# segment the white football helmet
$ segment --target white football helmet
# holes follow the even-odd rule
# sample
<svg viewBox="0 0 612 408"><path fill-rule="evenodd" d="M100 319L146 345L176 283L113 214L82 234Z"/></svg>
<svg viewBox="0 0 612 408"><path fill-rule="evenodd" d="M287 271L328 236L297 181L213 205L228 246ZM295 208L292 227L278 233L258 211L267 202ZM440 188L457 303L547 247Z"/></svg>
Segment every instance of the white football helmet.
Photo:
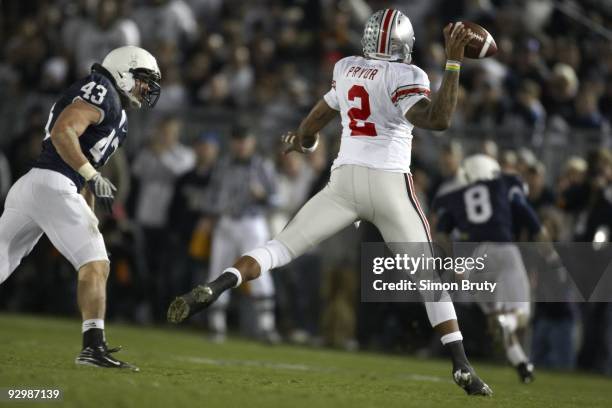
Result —
<svg viewBox="0 0 612 408"><path fill-rule="evenodd" d="M156 60L154 56L147 51L139 47L133 46L124 46L115 49L108 53L101 64L113 77L120 91L129 99L130 103L133 107L140 108L143 101L151 108L156 104L161 92L161 87L159 83L161 79L161 73ZM148 91L145 92L135 96L134 92L137 79L145 82L148 86Z"/></svg>
<svg viewBox="0 0 612 408"><path fill-rule="evenodd" d="M473 183L477 181L490 180L498 177L501 173L501 168L498 162L490 156L483 154L475 154L464 159L459 170L459 178L469 183Z"/></svg>
<svg viewBox="0 0 612 408"><path fill-rule="evenodd" d="M363 53L365 57L388 61L401 61L409 64L411 60L411 54L415 40L413 27L409 19L398 10L388 9L378 11L371 16L366 23L362 39Z"/></svg>

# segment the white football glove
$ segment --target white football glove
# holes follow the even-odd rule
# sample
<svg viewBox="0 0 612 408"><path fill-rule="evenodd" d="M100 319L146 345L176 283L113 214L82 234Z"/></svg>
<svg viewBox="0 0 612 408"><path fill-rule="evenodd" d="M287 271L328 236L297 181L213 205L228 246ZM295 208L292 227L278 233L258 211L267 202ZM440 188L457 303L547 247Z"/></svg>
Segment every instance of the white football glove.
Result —
<svg viewBox="0 0 612 408"><path fill-rule="evenodd" d="M114 200L114 193L117 189L107 178L103 177L100 173L96 173L92 178L87 181L90 190L95 196L96 200L103 208L108 214L112 213L112 207Z"/></svg>

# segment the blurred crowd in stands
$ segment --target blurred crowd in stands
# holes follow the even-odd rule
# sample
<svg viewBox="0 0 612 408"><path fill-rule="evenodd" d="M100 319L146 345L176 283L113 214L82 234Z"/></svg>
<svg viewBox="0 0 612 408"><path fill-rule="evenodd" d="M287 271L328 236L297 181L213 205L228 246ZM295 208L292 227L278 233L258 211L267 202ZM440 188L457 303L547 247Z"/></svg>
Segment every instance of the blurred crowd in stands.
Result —
<svg viewBox="0 0 612 408"><path fill-rule="evenodd" d="M413 0L400 2L351 0L78 0L0 1L0 206L11 184L26 172L39 151L50 106L61 91L114 48L128 44L144 46L157 57L162 73L162 96L154 111L130 115L130 144L108 164L105 172L119 188L113 215L98 215L112 261L108 318L143 323L161 322L169 298L206 279L216 225L229 201L213 210L206 204L217 162L238 157L261 157L274 164L273 187L264 208L272 235L278 232L306 200L325 185L339 141L338 122L325 129L325 141L313 156L282 155L278 140L281 133L295 128L313 103L329 89L333 64L344 56L361 53L360 41L363 24L373 10L395 6L411 18L417 36L413 61L428 72L434 92L440 81L445 61L442 28L447 22L463 19L477 22L494 34L499 50L495 58L466 62L462 68L460 98L451 129L440 135L415 130L412 173L423 204L427 208L440 184L454 176L463 156L478 151L497 158L505 171L520 174L529 186L529 198L556 241L609 241L612 228L612 159L610 125L612 118L612 32L612 5L607 1L495 0ZM364 304L359 302L359 242L381 239L373 226L363 225L357 230L352 227L275 274L277 327L287 341L344 347L427 353L439 352L420 304ZM566 369L577 367L612 374L612 306L605 303L581 304L537 304L530 337L536 365ZM75 273L44 238L0 292L1 310L74 314ZM467 346L473 354L489 357L500 354L485 334L486 323L477 308L459 304ZM230 310L230 327L241 328L246 323L231 310L248 309L239 296ZM230 137L237 123L249 129L248 134Z"/></svg>

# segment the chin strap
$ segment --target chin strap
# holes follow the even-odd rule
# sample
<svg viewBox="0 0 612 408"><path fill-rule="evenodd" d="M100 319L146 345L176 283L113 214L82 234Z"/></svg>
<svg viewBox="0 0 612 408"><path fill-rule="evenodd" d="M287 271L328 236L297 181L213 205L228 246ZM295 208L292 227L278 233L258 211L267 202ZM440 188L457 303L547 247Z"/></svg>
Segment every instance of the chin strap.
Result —
<svg viewBox="0 0 612 408"><path fill-rule="evenodd" d="M142 104L141 102L131 95L128 95L128 98L130 102L130 106L133 108L141 108Z"/></svg>
<svg viewBox="0 0 612 408"><path fill-rule="evenodd" d="M128 72L117 72L117 76L115 76L115 79L119 88L125 92L129 92L134 86L135 84L135 80L132 73Z"/></svg>
<svg viewBox="0 0 612 408"><path fill-rule="evenodd" d="M136 108L140 108L141 104L131 93L131 91L135 85L135 80L132 73L128 72L118 73L119 78L115 80L117 80L118 87L124 94L129 100L131 106Z"/></svg>

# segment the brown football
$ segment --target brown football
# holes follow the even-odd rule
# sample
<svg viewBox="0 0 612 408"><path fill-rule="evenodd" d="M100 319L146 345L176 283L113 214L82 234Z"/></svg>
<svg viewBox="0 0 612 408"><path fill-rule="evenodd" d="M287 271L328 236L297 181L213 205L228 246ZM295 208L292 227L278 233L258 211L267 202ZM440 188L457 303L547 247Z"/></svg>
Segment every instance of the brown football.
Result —
<svg viewBox="0 0 612 408"><path fill-rule="evenodd" d="M495 41L489 32L481 26L475 23L468 21L462 21L463 25L471 31L472 39L466 46L464 54L466 58L477 59L485 58L494 55L497 51L497 46Z"/></svg>

